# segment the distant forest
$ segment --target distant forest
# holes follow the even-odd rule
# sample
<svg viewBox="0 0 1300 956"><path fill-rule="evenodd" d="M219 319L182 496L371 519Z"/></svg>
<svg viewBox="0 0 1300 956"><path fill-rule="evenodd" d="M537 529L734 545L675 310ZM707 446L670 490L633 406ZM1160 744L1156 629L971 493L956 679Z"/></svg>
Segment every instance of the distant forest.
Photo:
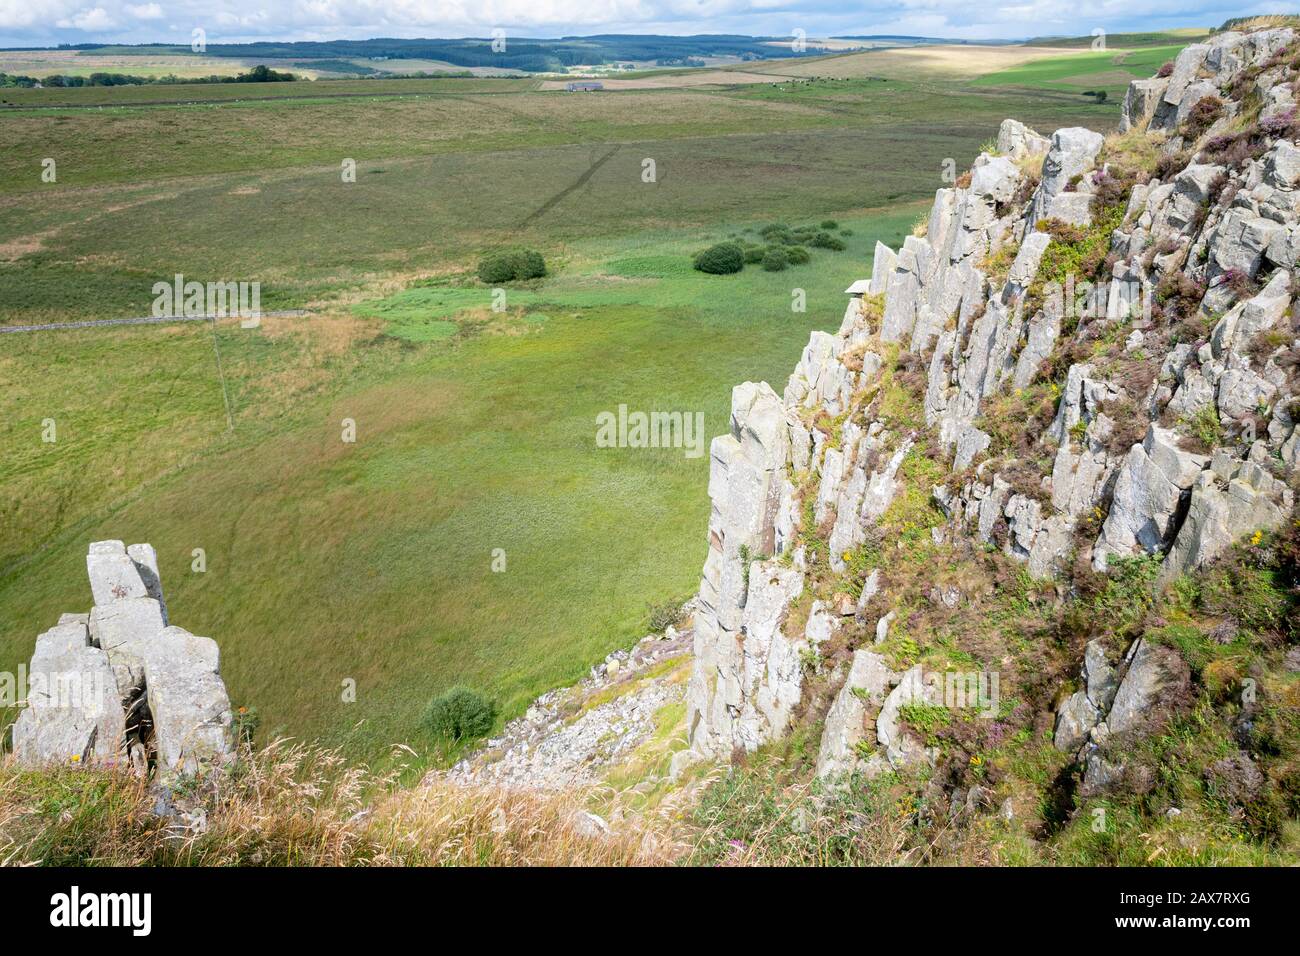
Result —
<svg viewBox="0 0 1300 956"><path fill-rule="evenodd" d="M431 59L466 67L494 67L530 72L562 71L569 66L631 60L659 62L663 65L679 64L693 58L728 56L746 59L767 59L816 54L811 48L807 54L796 53L788 46L768 45L773 38L727 35L666 36L615 34L552 39L506 38L504 52L493 52L490 39L378 39L286 42L267 41L235 44L209 43L204 53L209 56L254 59L310 58L323 60L346 58ZM89 51L111 49L114 55L155 54L161 52L190 53L189 47L129 46L99 44L63 44L58 48Z"/></svg>

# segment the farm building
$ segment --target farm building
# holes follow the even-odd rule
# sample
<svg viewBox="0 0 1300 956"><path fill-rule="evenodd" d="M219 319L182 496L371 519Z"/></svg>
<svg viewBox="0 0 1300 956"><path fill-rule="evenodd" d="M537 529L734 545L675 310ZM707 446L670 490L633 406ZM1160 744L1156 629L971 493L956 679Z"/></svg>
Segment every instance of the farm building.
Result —
<svg viewBox="0 0 1300 956"><path fill-rule="evenodd" d="M603 84L595 81L578 81L566 83L566 91L573 92L596 91L603 90Z"/></svg>

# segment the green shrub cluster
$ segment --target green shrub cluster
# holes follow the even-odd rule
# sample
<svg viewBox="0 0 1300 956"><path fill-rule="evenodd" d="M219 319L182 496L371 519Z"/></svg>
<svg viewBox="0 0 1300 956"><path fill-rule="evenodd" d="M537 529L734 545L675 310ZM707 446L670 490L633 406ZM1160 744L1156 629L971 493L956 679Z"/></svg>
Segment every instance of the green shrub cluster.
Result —
<svg viewBox="0 0 1300 956"><path fill-rule="evenodd" d="M846 249L845 241L828 231L838 229L838 222L829 219L821 222L820 227L806 226L793 227L787 224L778 222L767 224L756 231L762 242L750 242L733 234L734 238L707 248L694 256L694 266L697 270L714 274L729 274L741 271L746 264L760 265L765 271L781 271L790 266L806 264L812 260L808 247L839 251ZM852 230L842 229L839 235L846 236L852 235Z"/></svg>
<svg viewBox="0 0 1300 956"><path fill-rule="evenodd" d="M485 283L492 284L538 278L545 276L547 272L544 260L541 254L533 250L525 249L498 250L485 256L479 261L477 272L480 279Z"/></svg>
<svg viewBox="0 0 1300 956"><path fill-rule="evenodd" d="M787 268L789 264L789 259L784 249L778 246L770 246L764 253L761 264L763 269L770 272L781 271Z"/></svg>
<svg viewBox="0 0 1300 956"><path fill-rule="evenodd" d="M495 703L477 691L461 686L455 686L433 699L426 708L423 718L423 725L435 736L454 743L482 737L491 731L498 715Z"/></svg>
<svg viewBox="0 0 1300 956"><path fill-rule="evenodd" d="M738 243L728 241L716 244L696 254L694 258L694 268L705 273L719 275L738 273L743 269L745 262L744 251Z"/></svg>

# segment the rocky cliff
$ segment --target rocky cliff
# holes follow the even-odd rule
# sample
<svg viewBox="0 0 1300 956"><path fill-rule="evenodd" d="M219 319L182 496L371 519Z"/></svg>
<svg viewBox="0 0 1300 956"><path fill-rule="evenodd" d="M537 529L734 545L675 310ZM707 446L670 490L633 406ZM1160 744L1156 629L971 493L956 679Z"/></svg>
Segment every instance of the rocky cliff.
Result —
<svg viewBox="0 0 1300 956"><path fill-rule="evenodd" d="M28 672L26 704L13 727L13 749L18 761L32 765L62 764L113 765L127 762L139 773L195 774L223 764L233 751L231 707L219 670L219 651L215 642L168 623L155 550L148 544L125 545L120 541L103 541L90 544L87 567L94 604L88 614L63 614L55 627L39 636Z"/></svg>
<svg viewBox="0 0 1300 956"><path fill-rule="evenodd" d="M1068 128L1046 137L1010 119L965 176L937 193L930 214L896 252L878 244L869 283L856 283L838 333L814 332L781 395L765 383L744 382L733 391L730 431L711 443L709 550L699 590L687 716L689 746L674 766L758 749L811 710L824 718L817 769L825 777L935 762L934 740L921 731L927 708L953 707L954 688L980 707L1011 707L1051 700L1062 683L1035 669L1032 636L1012 635L1020 645L963 642L1014 599L1064 607L1097 590L1100 573L1148 573L1164 586L1211 564L1242 538L1258 542L1292 522L1300 456L1300 347L1293 304L1300 242L1300 127L1295 108L1300 49L1291 28L1222 34L1188 47L1157 77L1132 83L1117 133ZM1102 745L1187 683L1187 666L1174 651L1138 637L1117 649L1099 638L1088 644L1082 687L1047 717L1058 748L1079 756L1093 785L1115 774ZM991 581L977 570L1009 563L1011 571Z"/></svg>

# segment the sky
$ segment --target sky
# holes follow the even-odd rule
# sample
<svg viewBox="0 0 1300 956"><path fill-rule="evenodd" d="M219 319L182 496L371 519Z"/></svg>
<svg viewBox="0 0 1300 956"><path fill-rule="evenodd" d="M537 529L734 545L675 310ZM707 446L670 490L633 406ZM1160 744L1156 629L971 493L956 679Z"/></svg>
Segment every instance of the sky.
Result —
<svg viewBox="0 0 1300 956"><path fill-rule="evenodd" d="M1300 12L1300 0L1246 0L1047 0L831 0L0 0L0 46L36 46L88 42L164 42L189 44L192 30L202 27L209 43L264 39L313 40L348 38L489 36L495 27L510 35L541 37L603 33L731 33L786 37L801 29L809 37L855 34L904 34L969 39L1011 39L1050 35L1089 36L1097 27L1110 33L1187 26L1216 26L1229 17L1264 12Z"/></svg>

